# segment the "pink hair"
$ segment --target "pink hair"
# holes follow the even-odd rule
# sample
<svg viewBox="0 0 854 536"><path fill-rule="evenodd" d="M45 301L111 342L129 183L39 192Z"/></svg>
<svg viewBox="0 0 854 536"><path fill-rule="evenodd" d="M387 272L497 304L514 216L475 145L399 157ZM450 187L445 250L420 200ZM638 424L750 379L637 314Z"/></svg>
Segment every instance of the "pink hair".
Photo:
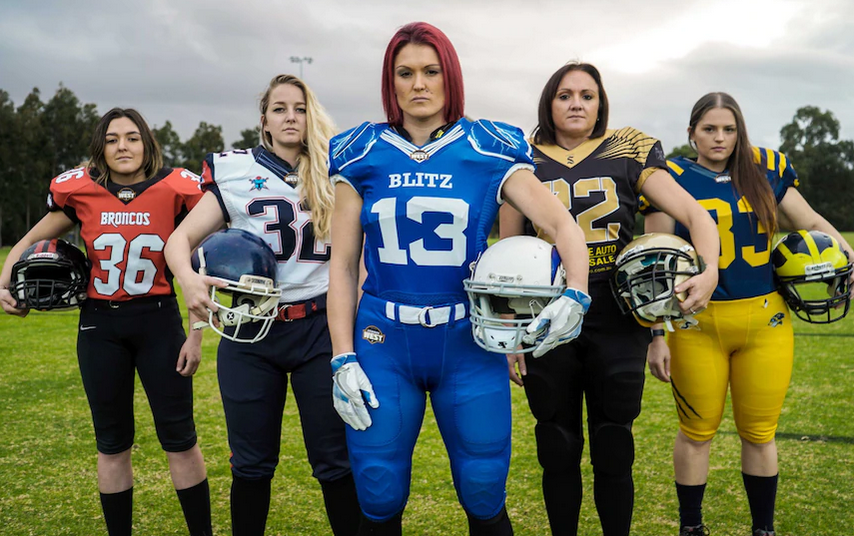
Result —
<svg viewBox="0 0 854 536"><path fill-rule="evenodd" d="M428 45L434 49L438 56L443 75L445 96L444 115L446 121L454 122L464 116L464 92L462 72L456 51L447 36L439 29L425 22L415 22L406 25L399 29L392 38L387 47L383 62L382 87L382 102L389 124L393 126L402 126L403 115L395 94L394 81L394 60L401 49L408 44Z"/></svg>

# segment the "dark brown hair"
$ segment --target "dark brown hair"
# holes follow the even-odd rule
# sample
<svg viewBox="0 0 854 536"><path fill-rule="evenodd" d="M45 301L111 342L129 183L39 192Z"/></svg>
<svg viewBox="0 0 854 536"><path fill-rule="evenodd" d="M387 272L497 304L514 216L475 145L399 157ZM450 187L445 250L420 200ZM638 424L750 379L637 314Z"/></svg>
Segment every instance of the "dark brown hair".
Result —
<svg viewBox="0 0 854 536"><path fill-rule="evenodd" d="M142 166L146 180L153 178L163 166L163 159L160 147L147 123L140 113L133 109L112 108L100 119L95 128L90 146L89 170L91 175L100 183L106 183L109 178L110 171L105 158L106 135L110 124L115 118L128 118L136 125L142 139L144 150Z"/></svg>
<svg viewBox="0 0 854 536"><path fill-rule="evenodd" d="M554 120L552 114L552 103L557 93L564 75L572 71L582 71L591 76L597 85L599 96L599 106L596 123L590 137L595 138L603 136L607 128L609 113L609 102L598 69L590 63L570 62L559 69L551 76L542 91L538 107L538 123L533 132L534 143L556 145L556 133Z"/></svg>
<svg viewBox="0 0 854 536"><path fill-rule="evenodd" d="M770 241L777 229L777 220L776 216L777 206L776 199L764 172L759 164L755 162L753 149L750 144L743 115L735 99L725 92L713 92L705 95L698 100L692 109L689 125L689 141L699 123L708 111L715 108L724 108L732 112L736 122L737 137L734 149L727 163L733 186L739 196L745 197L765 230Z"/></svg>

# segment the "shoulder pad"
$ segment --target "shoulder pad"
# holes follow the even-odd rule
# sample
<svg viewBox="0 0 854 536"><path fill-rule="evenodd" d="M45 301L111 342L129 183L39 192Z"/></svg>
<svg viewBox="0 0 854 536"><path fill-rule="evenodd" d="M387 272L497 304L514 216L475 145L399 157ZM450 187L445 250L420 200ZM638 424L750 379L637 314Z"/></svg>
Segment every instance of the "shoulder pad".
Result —
<svg viewBox="0 0 854 536"><path fill-rule="evenodd" d="M471 123L469 135L469 141L475 149L482 154L512 161L516 161L520 153L526 155L530 161L532 157L532 150L521 129L505 123L486 120L478 120Z"/></svg>
<svg viewBox="0 0 854 536"><path fill-rule="evenodd" d="M677 157L673 159L668 159L666 162L668 168L671 173L677 176L681 176L684 172L685 163L683 162L681 157Z"/></svg>
<svg viewBox="0 0 854 536"><path fill-rule="evenodd" d="M172 172L166 177L172 187L178 192L188 194L198 194L201 188L202 178L191 171L184 168L173 168Z"/></svg>
<svg viewBox="0 0 854 536"><path fill-rule="evenodd" d="M786 156L782 153L770 149L754 146L753 148L754 162L761 165L769 171L775 171L779 170L781 177L783 172L789 164Z"/></svg>
<svg viewBox="0 0 854 536"><path fill-rule="evenodd" d="M52 179L50 187L53 192L71 192L93 181L86 167L79 167L64 172L53 179Z"/></svg>
<svg viewBox="0 0 854 536"><path fill-rule="evenodd" d="M217 153L210 153L205 157L205 162L211 174L210 181L221 184L230 180L243 179L250 168L254 165L256 158L251 150L232 150L232 151ZM208 177L203 177L204 180L208 180Z"/></svg>
<svg viewBox="0 0 854 536"><path fill-rule="evenodd" d="M351 164L365 157L379 137L386 124L379 124L367 122L333 137L330 141L330 176L338 173Z"/></svg>

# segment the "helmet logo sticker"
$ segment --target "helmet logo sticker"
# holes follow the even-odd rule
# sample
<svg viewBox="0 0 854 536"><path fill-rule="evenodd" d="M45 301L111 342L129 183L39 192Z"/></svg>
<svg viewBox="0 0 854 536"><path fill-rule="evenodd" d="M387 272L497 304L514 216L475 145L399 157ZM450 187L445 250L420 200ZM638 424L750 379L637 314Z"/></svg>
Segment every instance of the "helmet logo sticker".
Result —
<svg viewBox="0 0 854 536"><path fill-rule="evenodd" d="M372 345L378 343L382 344L385 340L385 336L383 332L376 326L370 325L364 329L362 334L362 338L367 341Z"/></svg>

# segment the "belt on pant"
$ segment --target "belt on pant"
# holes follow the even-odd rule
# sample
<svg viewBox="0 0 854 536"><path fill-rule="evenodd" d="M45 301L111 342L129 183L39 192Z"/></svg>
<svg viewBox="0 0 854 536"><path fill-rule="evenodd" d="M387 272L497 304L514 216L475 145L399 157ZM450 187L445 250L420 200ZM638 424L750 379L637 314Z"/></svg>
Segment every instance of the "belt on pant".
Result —
<svg viewBox="0 0 854 536"><path fill-rule="evenodd" d="M466 317L466 307L464 303L459 303L452 305L435 307L431 306L421 307L410 306L391 302L386 302L385 311L386 317L393 321L397 321L404 324L419 324L425 327L434 327L439 325L446 324L452 320L456 321Z"/></svg>
<svg viewBox="0 0 854 536"><path fill-rule="evenodd" d="M305 318L310 315L326 308L326 294L301 302L290 304L279 304L276 320L281 321L288 322L299 319Z"/></svg>

